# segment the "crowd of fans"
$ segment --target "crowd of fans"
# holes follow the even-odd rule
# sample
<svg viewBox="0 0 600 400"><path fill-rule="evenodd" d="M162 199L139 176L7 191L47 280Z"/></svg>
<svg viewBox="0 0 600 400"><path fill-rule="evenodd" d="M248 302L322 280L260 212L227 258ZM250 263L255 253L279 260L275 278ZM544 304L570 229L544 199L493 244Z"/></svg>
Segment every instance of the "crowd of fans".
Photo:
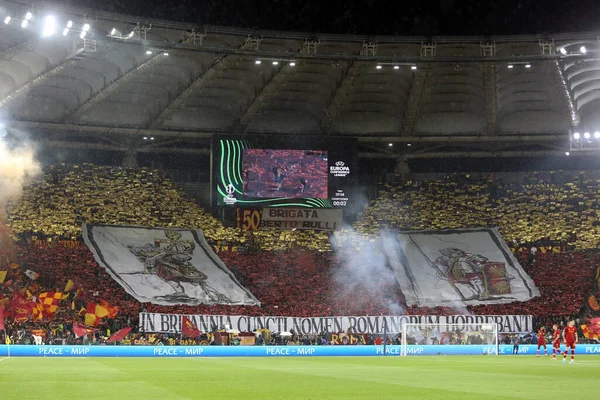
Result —
<svg viewBox="0 0 600 400"><path fill-rule="evenodd" d="M83 223L186 228L201 228L209 241L222 242L244 243L248 238L239 229L227 228L218 220L204 211L195 203L184 196L183 192L162 174L155 170L97 166L89 164L74 166L62 164L50 167L36 180L26 187L19 201L9 207L9 221L14 233L22 237L44 237L80 239ZM330 249L327 234L311 231L280 231L269 229L254 233L252 240L255 245L266 251L285 249L295 244L311 250L326 251Z"/></svg>
<svg viewBox="0 0 600 400"><path fill-rule="evenodd" d="M465 311L442 307L430 308L406 307L399 285L385 269L371 272L368 280L349 268L345 261L362 243L353 243L332 253L328 235L316 232L263 230L250 234L231 228L226 228L216 219L185 198L173 183L155 171L92 166L71 166L59 165L46 170L42 177L26 188L20 200L9 207L9 222L19 241L17 256L20 271L33 270L41 275L33 282L42 290L60 290L70 278L83 291L72 306L62 306L52 321L43 320L35 323L57 326L67 326L82 319L79 310L89 301L105 299L119 308L118 318L107 323L113 331L123 326L136 326L139 311L184 314L280 315L301 317L342 315L453 314ZM534 174L524 185L504 184L493 179L472 181L468 176L454 177L439 181L409 182L387 187L354 226L360 234L351 238L366 243L383 228L406 229L410 230L498 226L505 238L518 247L542 243L560 243L574 251L559 253L526 251L520 254L522 264L538 286L541 296L522 303L469 307L469 311L478 314L531 314L543 321L579 314L594 281L594 274L600 262L600 255L587 250L596 249L600 240L600 228L595 213L599 200L597 183L578 180L558 185ZM261 301L261 306L164 306L138 303L98 265L87 247L81 244L81 223L202 228L210 243L236 243L241 251L226 251L219 254L241 283ZM351 237L345 231L333 236L338 245ZM0 284L0 298L11 295L8 286ZM66 246L60 244L60 239L82 245Z"/></svg>
<svg viewBox="0 0 600 400"><path fill-rule="evenodd" d="M386 186L378 198L371 202L364 214L355 225L358 231L366 235L376 235L382 229L391 228L407 230L446 229L459 228L498 227L505 240L522 244L549 243L569 243L575 250L597 249L600 245L600 222L596 211L600 205L599 181L582 179L582 175L568 176L564 179L557 179L555 174L541 174L533 173L520 183L505 183L493 177L475 179L467 175L450 175L441 180L419 181L408 181Z"/></svg>

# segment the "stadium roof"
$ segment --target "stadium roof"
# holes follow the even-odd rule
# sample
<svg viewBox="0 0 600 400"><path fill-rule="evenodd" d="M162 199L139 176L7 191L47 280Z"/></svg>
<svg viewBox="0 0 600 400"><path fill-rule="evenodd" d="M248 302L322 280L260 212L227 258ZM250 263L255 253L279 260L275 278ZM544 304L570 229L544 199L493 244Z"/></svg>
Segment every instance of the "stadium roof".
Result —
<svg viewBox="0 0 600 400"><path fill-rule="evenodd" d="M212 134L268 134L315 137L354 137L361 142L363 157L416 157L492 155L561 154L569 147L569 134L600 131L600 79L599 42L597 33L521 36L471 37L406 37L315 34L238 29L154 20L39 3L34 6L5 0L0 9L0 112L7 124L25 128L49 146L127 151L207 153Z"/></svg>

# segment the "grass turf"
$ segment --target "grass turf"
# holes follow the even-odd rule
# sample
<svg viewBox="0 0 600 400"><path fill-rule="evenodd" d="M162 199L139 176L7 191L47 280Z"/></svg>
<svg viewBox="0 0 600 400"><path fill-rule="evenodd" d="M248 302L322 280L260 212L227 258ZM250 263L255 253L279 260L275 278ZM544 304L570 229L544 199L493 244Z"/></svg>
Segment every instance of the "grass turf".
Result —
<svg viewBox="0 0 600 400"><path fill-rule="evenodd" d="M527 356L456 356L420 357L343 358L339 357L317 358L58 358L14 358L0 359L0 400L20 399L147 399L175 400L184 399L287 399L321 400L326 399L461 399L538 399L597 398L600 379L600 356L578 356L574 365L562 365L560 360L554 361L550 358Z"/></svg>

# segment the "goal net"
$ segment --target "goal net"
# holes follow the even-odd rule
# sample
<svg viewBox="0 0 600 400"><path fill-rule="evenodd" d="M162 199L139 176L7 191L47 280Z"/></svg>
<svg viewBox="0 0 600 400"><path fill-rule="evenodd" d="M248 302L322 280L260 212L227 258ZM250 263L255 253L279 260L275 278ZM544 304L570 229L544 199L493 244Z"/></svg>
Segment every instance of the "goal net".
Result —
<svg viewBox="0 0 600 400"><path fill-rule="evenodd" d="M425 354L453 354L457 355L466 354L489 354L498 355L499 351L499 337L497 324L413 324L407 323L402 325L401 344L401 355L423 354L423 349L427 347L429 350Z"/></svg>

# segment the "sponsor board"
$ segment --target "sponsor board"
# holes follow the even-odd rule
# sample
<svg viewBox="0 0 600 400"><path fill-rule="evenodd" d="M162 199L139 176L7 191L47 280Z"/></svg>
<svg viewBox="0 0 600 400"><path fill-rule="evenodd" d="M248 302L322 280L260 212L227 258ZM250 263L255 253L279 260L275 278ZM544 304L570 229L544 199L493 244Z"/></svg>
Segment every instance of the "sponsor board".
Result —
<svg viewBox="0 0 600 400"><path fill-rule="evenodd" d="M173 358L194 357L299 357L322 356L402 356L402 346L260 346L66 346L0 345L0 357L6 357L10 347L10 356L19 357L169 357ZM496 347L480 345L408 345L405 352L409 356L462 355L496 355ZM600 355L600 345L577 345L577 355ZM521 345L517 355L534 355L537 349L536 345ZM512 355L513 345L500 345L497 350L499 355Z"/></svg>
<svg viewBox="0 0 600 400"><path fill-rule="evenodd" d="M357 334L379 334L385 331L390 334L402 332L402 325L406 323L411 324L419 324L423 327L432 327L436 326L443 331L446 325L452 325L451 329L467 330L472 328L472 324L498 324L498 331L503 333L524 332L533 331L532 316L520 315L488 316L466 316L462 315L450 316L354 316L302 318L298 317L252 316L239 316L189 315L190 320L203 332L211 332L224 329L228 326L241 332L251 332L257 329L268 329L273 332L284 332L292 330L299 334L320 334L324 332L337 333L350 331ZM139 313L139 328L141 332L166 333L180 333L182 315L151 313Z"/></svg>

